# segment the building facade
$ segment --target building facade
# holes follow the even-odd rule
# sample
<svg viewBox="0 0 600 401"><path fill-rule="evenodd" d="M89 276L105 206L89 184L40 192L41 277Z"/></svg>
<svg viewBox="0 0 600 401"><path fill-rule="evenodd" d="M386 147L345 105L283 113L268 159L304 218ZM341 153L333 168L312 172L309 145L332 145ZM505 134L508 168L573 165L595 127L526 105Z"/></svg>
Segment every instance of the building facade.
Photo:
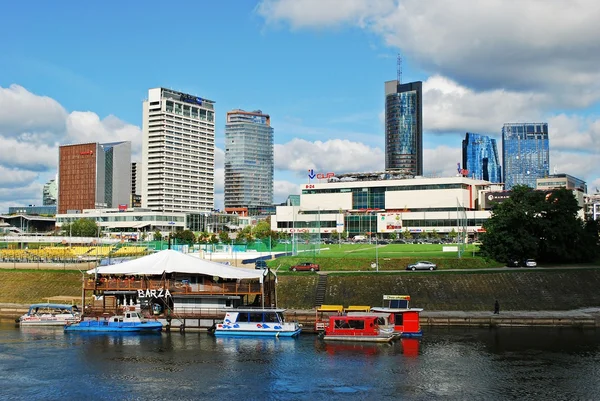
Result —
<svg viewBox="0 0 600 401"><path fill-rule="evenodd" d="M125 208L130 206L131 180L131 141L120 142L100 144L101 149L104 151L105 170L105 193L104 197L108 208L117 207Z"/></svg>
<svg viewBox="0 0 600 401"><path fill-rule="evenodd" d="M130 204L132 208L141 208L141 190L142 186L141 183L142 179L141 162L131 162L131 199Z"/></svg>
<svg viewBox="0 0 600 401"><path fill-rule="evenodd" d="M587 185L585 181L568 174L552 174L545 178L538 178L536 181L536 190L549 191L553 189L564 188L571 190L578 203L578 206L581 208L580 213L580 217L583 218L585 210L585 198L587 194Z"/></svg>
<svg viewBox="0 0 600 401"><path fill-rule="evenodd" d="M259 111L248 112L241 110L234 110L227 113L225 131L225 158L224 201L225 211L237 208L250 208L263 207L272 205L273 201L274 153L273 151L274 131L270 123L270 116Z"/></svg>
<svg viewBox="0 0 600 401"><path fill-rule="evenodd" d="M418 81L410 83L402 84L396 80L385 82L385 170L392 171L409 176L421 176L423 172L423 141L422 118L422 82Z"/></svg>
<svg viewBox="0 0 600 401"><path fill-rule="evenodd" d="M56 206L57 204L58 192L58 188L57 179L52 179L46 183L43 187L43 206Z"/></svg>
<svg viewBox="0 0 600 401"><path fill-rule="evenodd" d="M502 132L503 153L502 162L502 176L504 180L506 190L510 190L514 185L526 185L535 189L537 179L549 176L549 150L548 127L548 123L509 123L503 125Z"/></svg>
<svg viewBox="0 0 600 401"><path fill-rule="evenodd" d="M91 143L59 146L58 200L57 213L76 213L86 209L113 207L123 204L127 205L129 201L130 185L130 176L131 144L129 141L103 144Z"/></svg>
<svg viewBox="0 0 600 401"><path fill-rule="evenodd" d="M472 178L497 183L501 183L501 166L500 166L496 140L481 134L467 132L465 138L462 143L462 157L463 169L467 170L467 175Z"/></svg>
<svg viewBox="0 0 600 401"><path fill-rule="evenodd" d="M373 174L366 174L364 181L358 174L353 181L339 181L331 180L326 183L305 184L301 186L300 206L278 206L275 216L271 216L271 229L292 234L297 233L317 234L326 237L346 232L350 238L356 235L397 234L408 231L412 234L430 233L434 231L438 233L462 232L472 235L482 231L483 222L490 217L490 212L481 208L483 194L490 189L499 189L500 185L494 185L482 180L476 180L466 177L399 179L372 179Z"/></svg>
<svg viewBox="0 0 600 401"><path fill-rule="evenodd" d="M214 207L214 168L215 122L214 101L164 88L154 88L149 90L148 98L143 104L142 179L142 206L156 211L173 212L200 211L211 211Z"/></svg>

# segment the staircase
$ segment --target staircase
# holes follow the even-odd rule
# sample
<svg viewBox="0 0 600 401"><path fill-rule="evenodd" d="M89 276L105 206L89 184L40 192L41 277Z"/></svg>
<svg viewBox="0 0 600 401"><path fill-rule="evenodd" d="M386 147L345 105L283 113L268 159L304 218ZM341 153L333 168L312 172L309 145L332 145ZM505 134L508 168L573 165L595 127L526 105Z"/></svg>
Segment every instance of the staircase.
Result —
<svg viewBox="0 0 600 401"><path fill-rule="evenodd" d="M319 277L316 290L315 303L315 307L320 307L324 303L326 292L328 275L326 274L319 274Z"/></svg>

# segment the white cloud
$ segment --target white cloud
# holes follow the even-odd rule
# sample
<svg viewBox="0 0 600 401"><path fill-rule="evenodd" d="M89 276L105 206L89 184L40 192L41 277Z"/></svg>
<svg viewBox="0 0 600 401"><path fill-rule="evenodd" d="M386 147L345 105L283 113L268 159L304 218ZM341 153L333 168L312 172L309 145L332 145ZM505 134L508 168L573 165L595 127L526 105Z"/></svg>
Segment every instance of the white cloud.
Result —
<svg viewBox="0 0 600 401"><path fill-rule="evenodd" d="M41 205L43 181L49 176L55 176L58 163L58 146L70 143L132 141L132 157L140 153L142 136L140 128L124 122L112 115L102 119L95 113L75 111L69 113L54 99L32 93L18 85L12 85L8 88L0 88L0 207L0 211L5 211L10 206L19 206L33 204Z"/></svg>
<svg viewBox="0 0 600 401"><path fill-rule="evenodd" d="M381 149L370 147L362 143L339 139L334 139L326 141L317 141L311 142L296 138L285 144L276 144L274 149L275 157L275 169L295 172L299 175L305 175L308 170L313 169L317 172L335 172L335 173L369 171L379 171L384 169L385 159L384 153Z"/></svg>
<svg viewBox="0 0 600 401"><path fill-rule="evenodd" d="M560 114L549 118L549 141L551 149L560 150L576 150L586 153L600 153L600 119L585 118L577 115L570 115Z"/></svg>
<svg viewBox="0 0 600 401"><path fill-rule="evenodd" d="M381 36L387 45L400 49L407 59L430 73L448 77L462 85L480 90L505 89L513 91L554 93L552 99L555 104L570 107L587 107L600 98L600 42L592 39L600 36L600 2L593 0L577 0L568 2L531 0L515 1L493 0L483 1L461 0L452 1L442 0L396 0L376 2L369 0L341 1L311 0L263 0L256 9L269 26L283 21L293 28L328 28L347 24L364 28Z"/></svg>
<svg viewBox="0 0 600 401"><path fill-rule="evenodd" d="M532 121L539 121L542 117L540 110L547 102L546 96L532 93L519 93L499 89L479 92L475 92L447 78L436 75L423 82L423 115L424 129L435 132L466 132L466 131L486 133L492 132L499 133L503 124L509 122Z"/></svg>
<svg viewBox="0 0 600 401"><path fill-rule="evenodd" d="M364 27L368 20L375 17L394 10L394 0L343 0L343 4L338 0L306 0L302 1L292 0L265 0L257 5L256 10L269 24L276 24L280 21L284 21L290 24L293 29L308 27L314 28L352 23Z"/></svg>
<svg viewBox="0 0 600 401"><path fill-rule="evenodd" d="M94 142L105 143L121 141L132 141L132 159L141 154L142 133L140 127L126 123L114 116L110 115L101 120L97 114L89 111L84 112L74 111L67 116L66 123L66 140L70 143L79 143Z"/></svg>
<svg viewBox="0 0 600 401"><path fill-rule="evenodd" d="M26 171L0 166L0 188L8 189L17 186L21 186L25 183L31 183L38 178L38 174L32 171Z"/></svg>
<svg viewBox="0 0 600 401"><path fill-rule="evenodd" d="M281 203L285 201L291 195L296 195L300 194L300 184L292 182L283 180L274 180L274 203Z"/></svg>
<svg viewBox="0 0 600 401"><path fill-rule="evenodd" d="M455 148L443 145L432 149L424 149L424 153L423 157L424 161L424 176L431 177L447 177L456 175L457 171L457 163L462 161L462 148Z"/></svg>
<svg viewBox="0 0 600 401"><path fill-rule="evenodd" d="M35 95L19 85L12 85L7 88L0 87L0 134L5 137L16 137L25 132L38 132L42 131L58 133L64 131L65 121L67 114L66 110L54 99L44 96Z"/></svg>

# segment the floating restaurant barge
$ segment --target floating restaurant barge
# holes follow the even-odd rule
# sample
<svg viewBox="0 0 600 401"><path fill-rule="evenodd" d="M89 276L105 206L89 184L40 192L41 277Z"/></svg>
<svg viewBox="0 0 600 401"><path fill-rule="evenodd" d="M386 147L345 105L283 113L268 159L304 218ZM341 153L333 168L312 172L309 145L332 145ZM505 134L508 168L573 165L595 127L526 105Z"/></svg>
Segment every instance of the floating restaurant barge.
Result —
<svg viewBox="0 0 600 401"><path fill-rule="evenodd" d="M232 309L242 306L269 307L276 307L275 274L269 270L254 270L232 267L202 259L171 250L166 250L147 256L119 264L100 267L86 271L88 275L84 280L82 293L85 317L96 317L117 314L127 307L133 307L147 317L152 317L165 323L167 331L173 324L181 329L210 327L218 320L223 318L223 310Z"/></svg>

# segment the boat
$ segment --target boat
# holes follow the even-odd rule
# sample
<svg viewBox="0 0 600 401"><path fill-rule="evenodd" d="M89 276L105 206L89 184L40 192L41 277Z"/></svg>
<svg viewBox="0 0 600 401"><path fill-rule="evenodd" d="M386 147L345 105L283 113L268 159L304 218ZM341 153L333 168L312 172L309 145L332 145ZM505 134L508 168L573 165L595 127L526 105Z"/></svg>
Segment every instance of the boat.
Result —
<svg viewBox="0 0 600 401"><path fill-rule="evenodd" d="M340 316L329 316L329 323L321 334L323 341L347 341L370 342L392 342L398 335L390 328L386 327L383 317L376 313L357 313Z"/></svg>
<svg viewBox="0 0 600 401"><path fill-rule="evenodd" d="M36 326L63 326L68 323L75 323L81 321L81 315L77 306L75 305L48 303L38 303L30 305L27 313L19 317L17 321L21 327Z"/></svg>
<svg viewBox="0 0 600 401"><path fill-rule="evenodd" d="M115 315L108 318L85 319L77 323L67 323L63 330L67 332L120 332L133 333L160 332L163 327L162 323L155 321L148 321L142 318L138 312L132 311L128 311L121 315Z"/></svg>
<svg viewBox="0 0 600 401"><path fill-rule="evenodd" d="M298 336L302 329L297 322L285 322L283 313L286 309L265 309L239 308L234 310L226 311L225 316L222 323L215 324L211 330L212 334L216 336L258 336L281 337L294 337Z"/></svg>
<svg viewBox="0 0 600 401"><path fill-rule="evenodd" d="M422 337L423 333L420 324L420 313L424 310L421 308L413 308L409 307L410 296L406 295L384 295L384 301L389 301L389 302L387 307L375 307L371 308L371 312L389 314L389 322L393 327L395 332L400 334L402 338Z"/></svg>

